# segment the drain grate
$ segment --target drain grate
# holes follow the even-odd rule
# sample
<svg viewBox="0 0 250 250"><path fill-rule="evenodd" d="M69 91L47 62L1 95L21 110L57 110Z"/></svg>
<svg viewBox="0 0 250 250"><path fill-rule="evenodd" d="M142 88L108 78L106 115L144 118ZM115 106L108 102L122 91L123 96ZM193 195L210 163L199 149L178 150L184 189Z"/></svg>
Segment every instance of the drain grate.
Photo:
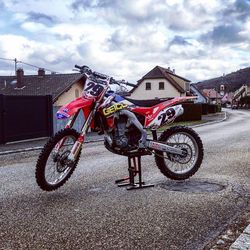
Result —
<svg viewBox="0 0 250 250"><path fill-rule="evenodd" d="M187 181L180 181L164 183L159 184L159 187L163 188L167 190L174 191L182 192L197 193L207 193L220 191L226 188L226 186L222 184L218 183L211 182L206 180L191 180Z"/></svg>

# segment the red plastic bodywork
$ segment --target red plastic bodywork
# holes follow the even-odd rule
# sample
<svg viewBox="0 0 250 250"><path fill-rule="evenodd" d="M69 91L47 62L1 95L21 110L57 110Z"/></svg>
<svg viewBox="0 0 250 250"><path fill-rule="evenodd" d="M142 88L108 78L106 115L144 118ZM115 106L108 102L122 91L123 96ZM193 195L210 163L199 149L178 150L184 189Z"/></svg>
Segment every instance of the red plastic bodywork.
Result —
<svg viewBox="0 0 250 250"><path fill-rule="evenodd" d="M132 111L141 115L145 116L145 122L144 126L147 127L150 123L152 121L156 118L160 111L168 107L173 106L180 103L190 100L196 99L196 97L176 97L176 98L160 103L151 107L139 107L131 108L131 112Z"/></svg>
<svg viewBox="0 0 250 250"><path fill-rule="evenodd" d="M64 112L64 114L66 109L67 111L67 115L71 116L75 114L79 109L82 109L83 112L85 117L89 117L88 116L91 110L92 106L92 105L94 101L93 99L85 99L81 97L80 97L65 105L60 108L58 112Z"/></svg>
<svg viewBox="0 0 250 250"><path fill-rule="evenodd" d="M186 101L194 99L194 97L176 97L176 98L166 101L163 102L151 107L136 107L130 108L131 111L138 114L145 116L145 122L144 126L147 127L150 123L152 121L156 118L160 111L161 111L166 108ZM66 112L69 117L73 115L81 108L83 112L85 117L88 117L93 106L94 100L95 99L86 99L82 97L80 97L60 108L58 112L61 113L59 112L65 113L65 109L68 112ZM114 125L114 121L113 117L109 117L108 116L107 121L109 127L113 127ZM91 127L93 126L93 122L92 121Z"/></svg>

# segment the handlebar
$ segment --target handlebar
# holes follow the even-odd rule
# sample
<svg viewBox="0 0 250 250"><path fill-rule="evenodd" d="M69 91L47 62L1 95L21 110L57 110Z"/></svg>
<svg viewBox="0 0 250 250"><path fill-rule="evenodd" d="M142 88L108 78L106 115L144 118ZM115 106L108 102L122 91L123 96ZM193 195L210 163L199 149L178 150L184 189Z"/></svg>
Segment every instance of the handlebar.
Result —
<svg viewBox="0 0 250 250"><path fill-rule="evenodd" d="M101 73L99 73L95 71L93 72L88 66L84 65L83 66L75 65L75 68L79 69L81 73L86 73L91 75L91 74L96 77L100 78L104 80L110 77ZM110 78L110 82L108 83L113 84L121 85L120 84L120 83L113 78Z"/></svg>
<svg viewBox="0 0 250 250"><path fill-rule="evenodd" d="M83 68L81 66L77 65L75 65L75 69L76 68L81 70Z"/></svg>

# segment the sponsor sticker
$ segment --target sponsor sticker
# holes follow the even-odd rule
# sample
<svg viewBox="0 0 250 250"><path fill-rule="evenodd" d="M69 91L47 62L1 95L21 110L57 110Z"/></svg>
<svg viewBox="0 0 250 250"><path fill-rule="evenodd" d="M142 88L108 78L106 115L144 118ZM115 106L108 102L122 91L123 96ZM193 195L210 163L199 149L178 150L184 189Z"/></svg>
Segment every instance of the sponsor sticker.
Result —
<svg viewBox="0 0 250 250"><path fill-rule="evenodd" d="M107 108L104 108L103 111L104 115L107 116L117 111L125 108L126 106L127 108L127 105L122 103L118 103L116 104L115 104Z"/></svg>

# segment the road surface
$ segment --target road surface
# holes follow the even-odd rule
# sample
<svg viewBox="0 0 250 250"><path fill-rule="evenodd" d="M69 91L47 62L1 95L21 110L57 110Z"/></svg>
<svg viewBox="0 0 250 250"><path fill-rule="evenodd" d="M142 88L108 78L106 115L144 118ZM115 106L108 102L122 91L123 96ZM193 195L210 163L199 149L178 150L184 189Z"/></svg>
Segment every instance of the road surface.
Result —
<svg viewBox="0 0 250 250"><path fill-rule="evenodd" d="M221 232L239 215L249 206L250 186L250 111L245 111L234 110L229 112L229 118L223 122L195 128L203 140L205 153L203 163L199 171L189 180L185 182L172 181L163 176L157 168L153 156L146 156L142 158L143 174L144 180L148 183L153 183L156 187L128 192L125 188L119 188L114 184L115 180L127 175L127 158L112 154L103 147L102 143L88 144L83 151L79 165L69 181L57 191L49 193L41 191L36 184L34 175L35 169L36 157L22 158L16 160L2 161L0 171L0 249L128 249L149 249L190 250L201 249Z"/></svg>

